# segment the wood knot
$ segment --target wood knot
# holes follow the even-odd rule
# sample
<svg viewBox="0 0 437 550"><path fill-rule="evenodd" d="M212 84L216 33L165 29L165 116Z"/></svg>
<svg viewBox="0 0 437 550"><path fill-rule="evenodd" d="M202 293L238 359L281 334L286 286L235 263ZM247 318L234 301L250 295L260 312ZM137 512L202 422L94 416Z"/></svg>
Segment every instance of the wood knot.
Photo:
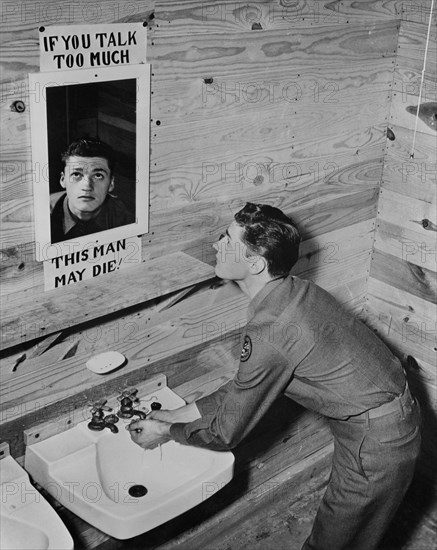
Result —
<svg viewBox="0 0 437 550"><path fill-rule="evenodd" d="M423 228L427 230L430 230L437 231L437 225L432 222L428 219L422 219L421 223Z"/></svg>
<svg viewBox="0 0 437 550"><path fill-rule="evenodd" d="M387 138L392 141L396 140L394 132L389 128L387 128Z"/></svg>

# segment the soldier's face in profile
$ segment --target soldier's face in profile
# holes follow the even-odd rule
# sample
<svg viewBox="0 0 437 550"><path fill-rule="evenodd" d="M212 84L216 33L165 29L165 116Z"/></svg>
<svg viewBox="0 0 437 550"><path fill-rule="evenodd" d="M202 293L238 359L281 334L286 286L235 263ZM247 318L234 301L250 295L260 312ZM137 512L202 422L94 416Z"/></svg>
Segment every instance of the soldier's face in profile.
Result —
<svg viewBox="0 0 437 550"><path fill-rule="evenodd" d="M226 280L235 280L233 281L243 280L248 276L249 272L250 257L248 254L247 246L242 242L241 237L244 231L234 220L229 226L224 235L221 235L217 242L212 245L216 252L216 264L215 271L217 276Z"/></svg>

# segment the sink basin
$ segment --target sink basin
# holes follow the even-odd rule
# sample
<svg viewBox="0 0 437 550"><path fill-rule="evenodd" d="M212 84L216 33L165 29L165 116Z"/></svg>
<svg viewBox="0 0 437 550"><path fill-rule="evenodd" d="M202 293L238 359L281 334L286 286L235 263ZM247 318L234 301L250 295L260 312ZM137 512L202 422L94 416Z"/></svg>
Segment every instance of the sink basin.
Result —
<svg viewBox="0 0 437 550"><path fill-rule="evenodd" d="M41 549L64 550L73 550L73 540L63 523L54 510L38 491L31 485L28 474L9 454L8 445L2 444L1 448L5 456L1 461L1 486L0 490L1 496L0 521L1 530L0 535L0 549L5 550L37 550Z"/></svg>
<svg viewBox="0 0 437 550"><path fill-rule="evenodd" d="M233 474L234 456L229 452L217 452L183 445L170 441L155 449L145 450L133 443L125 427L131 420L120 419L117 425L119 432L114 434L108 429L98 432L90 431L87 420L68 430L26 448L26 468L36 481L67 508L100 530L118 539L125 539L139 535L177 516L200 503L213 494L231 480ZM159 402L164 409L175 409L186 403L170 389L165 386L141 398L138 408L148 413L153 400Z"/></svg>

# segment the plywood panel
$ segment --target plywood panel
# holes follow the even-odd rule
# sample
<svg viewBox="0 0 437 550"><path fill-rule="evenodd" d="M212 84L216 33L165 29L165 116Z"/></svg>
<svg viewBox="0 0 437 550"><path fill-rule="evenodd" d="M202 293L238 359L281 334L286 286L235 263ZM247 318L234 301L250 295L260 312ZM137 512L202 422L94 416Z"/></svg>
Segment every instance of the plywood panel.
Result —
<svg viewBox="0 0 437 550"><path fill-rule="evenodd" d="M311 280L327 289L336 287L339 280L352 280L360 276L367 276L370 268L370 256L374 227L374 220L369 220L325 234L315 239L310 239L302 244L299 260L293 270L303 278Z"/></svg>
<svg viewBox="0 0 437 550"><path fill-rule="evenodd" d="M368 22L379 22L385 19L401 19L425 23L429 17L431 0L425 0L417 5L413 2L406 2L402 0L362 0L358 2L350 0L335 3L322 0L298 0L291 2L256 0L246 3L237 3L231 0L204 1L201 5L194 0L157 0L157 22L168 34L181 35L201 32L200 27L214 33L229 31L246 31L255 28L254 32L259 32L265 29L285 29L304 26L313 27L339 24L340 25Z"/></svg>
<svg viewBox="0 0 437 550"><path fill-rule="evenodd" d="M423 75L421 105L436 101L436 64L437 58L435 21L431 26L431 33L426 64L424 62L428 25L428 17L419 22L402 21L393 82L393 96L390 115L390 138L387 143L374 249L371 264L368 293L364 314L375 329L402 359L411 354L418 360L418 368L409 368L408 379L424 410L424 449L421 470L430 477L429 463L434 463L437 451L428 434L435 432L435 412L437 408L437 345L436 334L437 292L436 259L437 232L423 229L422 220L428 218L433 223L436 216L437 167L436 162L436 132L433 120L427 119L428 125L418 117L415 133L416 115L408 112L406 108L418 105L420 81ZM419 2L413 6L419 8Z"/></svg>
<svg viewBox="0 0 437 550"><path fill-rule="evenodd" d="M212 151L202 159L198 152L187 153L190 164L176 164L170 170L164 160L153 167L154 173L151 183L151 198L152 212L197 202L207 201L219 197L231 200L237 197L261 195L267 193L294 193L296 204L309 203L318 193L322 203L331 196L339 197L366 187L374 187L380 182L382 175L382 154L385 138L382 126L346 136L342 134L328 138L302 138L293 140L293 144L278 143L276 148L266 148L257 152L225 150L221 156Z"/></svg>
<svg viewBox="0 0 437 550"><path fill-rule="evenodd" d="M168 36L164 33L155 33L153 48L156 69L152 74L159 78L173 79L175 74L182 75L191 75L193 79L211 76L210 71L220 69L221 75L238 74L242 76L256 72L269 72L271 65L288 70L290 66L327 65L340 65L346 60L350 63L383 58L393 58L396 52L398 23L394 20L371 25L371 32L363 25L351 25L325 26L321 28L300 28L284 35L283 31L267 31L260 33L228 33L197 35L190 34L190 39L182 42L179 37Z"/></svg>
<svg viewBox="0 0 437 550"><path fill-rule="evenodd" d="M435 272L437 265L436 259L437 249L437 236L435 232L422 229L420 232L420 224L418 231L411 231L401 226L378 219L377 226L377 230L374 245L375 249L387 253L407 262Z"/></svg>
<svg viewBox="0 0 437 550"><path fill-rule="evenodd" d="M388 190L382 189L378 204L378 226L375 239L374 247L379 250L390 254L408 262L426 268L431 271L436 271L437 265L437 232L425 229L422 223L424 219L433 221L436 217L436 206L431 200L421 201Z"/></svg>
<svg viewBox="0 0 437 550"><path fill-rule="evenodd" d="M414 159L410 156L413 149L413 131L399 126L391 126L395 139L391 141L387 140L387 153L384 159L384 166L382 188L393 191L414 199L435 203L437 195L436 137L422 133L417 133L414 148Z"/></svg>
<svg viewBox="0 0 437 550"><path fill-rule="evenodd" d="M404 103L401 94L393 94L393 99L391 104L390 119L391 124L414 130L417 121L417 132L423 133L433 137L437 136L435 121L433 118L435 109L432 109L432 115L428 113L427 120L431 120L432 126L431 126L424 121L421 116L417 117L415 113L409 113L406 108L417 107L417 99L411 103L409 102ZM421 100L421 106L425 104L425 100ZM420 112L426 112L422 108Z"/></svg>
<svg viewBox="0 0 437 550"><path fill-rule="evenodd" d="M374 250L371 263L371 270L370 275L376 279L393 286L399 289L410 293L433 305L437 304L437 286L436 273L427 269L407 262L388 254Z"/></svg>
<svg viewBox="0 0 437 550"><path fill-rule="evenodd" d="M425 89L424 100L431 100L432 96L426 96L426 92L430 93L435 92L437 81L437 77L435 68L437 61L436 39L437 31L435 25L431 25L427 56L425 61L425 52L428 27L428 18L423 23L427 25L402 21L400 27L399 36L394 75L394 91L419 96L419 88L414 89L413 83L419 85L423 69L426 82ZM434 9L434 19L437 17Z"/></svg>
<svg viewBox="0 0 437 550"><path fill-rule="evenodd" d="M408 112L408 108L417 107L421 85L422 87L420 106L429 102L437 102L437 73L435 68L437 64L437 27L432 25L427 47L427 28L423 25L403 22L399 34L398 54L396 58L396 65L393 84L393 95L390 119L392 124L411 129L415 129L417 117L417 131L436 137L437 128L434 120L428 119L428 123L414 113ZM427 48L427 56L425 60L425 52ZM421 83L422 77L423 70L423 83Z"/></svg>
<svg viewBox="0 0 437 550"><path fill-rule="evenodd" d="M324 156L327 164L331 161L336 164L330 152L334 150L340 154L347 151L358 156L360 151L376 136L382 135L371 110L361 111L359 120L354 119L355 108L351 107L343 110L339 105L337 114L332 113L324 118L311 118L317 111L312 110L287 117L281 110L275 113L235 117L217 122L213 127L207 122L161 128L152 135L152 161L160 169L174 170L180 165L191 164L200 168L207 163L231 162L233 158L244 165L244 157L235 158L236 151L243 155L250 152L251 158L271 156L277 162L296 162L300 164L302 158L309 160L309 148L312 147L314 155L319 158ZM233 168L232 163L228 168L231 173ZM308 120L313 120L309 129ZM384 111L382 108L378 110L381 115Z"/></svg>
<svg viewBox="0 0 437 550"><path fill-rule="evenodd" d="M180 252L121 271L101 276L98 283L91 284L87 281L77 283L72 287L66 287L40 294L29 299L17 301L7 297L2 300L2 346L7 347L29 340L28 329L35 324L37 325L36 337L44 336L82 322L99 317L154 298L213 277L214 273L210 266Z"/></svg>
<svg viewBox="0 0 437 550"><path fill-rule="evenodd" d="M366 309L366 314L372 325L376 326L379 332L384 339L392 344L403 359L407 355L412 355L430 367L428 371L430 376L436 376L437 343L435 319L436 305L406 290L397 288L389 283L370 277L368 284L368 305Z"/></svg>
<svg viewBox="0 0 437 550"><path fill-rule="evenodd" d="M273 62L269 67L262 70L232 70L225 59L219 59L204 73L203 77L194 77L190 74L182 73L180 67L175 67L177 79L170 79L161 74L159 65L154 68L153 90L154 94L152 109L154 120L158 119L166 126L181 122L208 119L263 110L267 112L281 106L285 112L291 114L302 109L307 110L312 106L315 111L334 109L340 105L354 104L359 111L366 107L363 102L374 101L378 103L385 100L392 81L393 58L388 57L369 61L363 60L358 65L345 59L342 66L322 66L311 64L305 66L295 61L286 67L279 67ZM190 102L184 102L183 97L190 97Z"/></svg>

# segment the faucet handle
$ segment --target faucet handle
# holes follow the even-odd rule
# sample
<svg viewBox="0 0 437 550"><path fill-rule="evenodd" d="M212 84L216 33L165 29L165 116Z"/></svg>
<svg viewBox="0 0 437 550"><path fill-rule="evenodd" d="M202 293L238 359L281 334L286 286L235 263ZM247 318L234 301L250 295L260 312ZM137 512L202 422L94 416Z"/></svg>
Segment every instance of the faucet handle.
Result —
<svg viewBox="0 0 437 550"><path fill-rule="evenodd" d="M120 401L125 398L130 399L134 402L140 401L136 395L139 389L135 388L127 388L123 390L122 390L121 394L116 398Z"/></svg>
<svg viewBox="0 0 437 550"><path fill-rule="evenodd" d="M107 401L106 399L102 399L98 401L93 403L88 404L92 407L91 409L91 413L94 414L100 411L112 411L112 407L106 406Z"/></svg>

